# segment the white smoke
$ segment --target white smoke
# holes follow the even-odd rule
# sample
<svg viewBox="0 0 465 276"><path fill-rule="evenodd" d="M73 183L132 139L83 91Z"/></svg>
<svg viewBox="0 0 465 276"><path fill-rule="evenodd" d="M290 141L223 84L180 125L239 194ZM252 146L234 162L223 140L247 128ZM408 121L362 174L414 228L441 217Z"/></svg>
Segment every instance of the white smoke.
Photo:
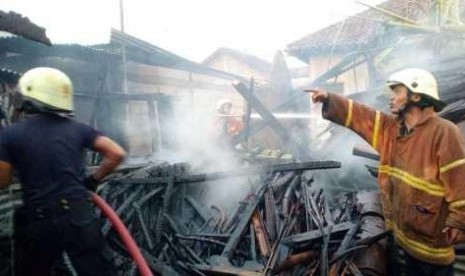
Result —
<svg viewBox="0 0 465 276"><path fill-rule="evenodd" d="M206 173L228 171L237 169L244 165L240 161L233 147L219 137L222 130L217 116L214 111L214 108L207 110L203 108L190 105L188 107L178 104L174 109L175 118L171 124L171 130L174 135L174 153L171 154L177 161L188 162L191 168L194 173ZM204 199L203 199L208 206L213 205L220 207L228 213L237 206L238 202L244 199L253 190L250 184L248 177L233 177L220 180L206 182L208 189Z"/></svg>

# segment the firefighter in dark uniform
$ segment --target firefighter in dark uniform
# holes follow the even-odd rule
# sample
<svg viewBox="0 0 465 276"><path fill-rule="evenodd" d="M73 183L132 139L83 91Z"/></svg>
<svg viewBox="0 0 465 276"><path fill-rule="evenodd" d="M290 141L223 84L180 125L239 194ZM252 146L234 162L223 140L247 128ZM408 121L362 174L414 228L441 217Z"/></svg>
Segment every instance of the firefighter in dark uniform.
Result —
<svg viewBox="0 0 465 276"><path fill-rule="evenodd" d="M65 74L56 69L43 67L30 70L23 75L19 81L20 92L23 97L22 109L27 114L20 122L6 127L0 134L0 188L7 188L10 184L13 169L17 171L22 187L24 205L15 211L14 239L15 243L15 271L17 275L50 275L54 263L61 258L63 252L67 253L78 275L115 275L115 270L111 254L101 232L99 220L89 198L89 190L94 190L100 180L112 171L124 160L125 152L120 146L91 127L71 119L73 108L73 90L71 81ZM86 177L83 151L87 148L101 153L104 158L99 168L90 176Z"/></svg>

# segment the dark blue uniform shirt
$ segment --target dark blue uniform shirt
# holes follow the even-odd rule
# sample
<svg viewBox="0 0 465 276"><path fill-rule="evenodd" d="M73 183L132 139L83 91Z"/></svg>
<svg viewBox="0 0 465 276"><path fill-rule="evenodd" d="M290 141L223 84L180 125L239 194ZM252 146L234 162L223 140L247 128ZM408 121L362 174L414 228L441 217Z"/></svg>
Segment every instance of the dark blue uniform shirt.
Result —
<svg viewBox="0 0 465 276"><path fill-rule="evenodd" d="M46 205L50 202L64 198L70 200L78 200L88 198L88 193L83 185L85 173L84 148L92 149L94 141L101 134L92 127L65 117L51 114L37 114L25 119L18 123L6 127L0 134L0 160L10 163L18 173L22 186L24 204L29 206Z"/></svg>

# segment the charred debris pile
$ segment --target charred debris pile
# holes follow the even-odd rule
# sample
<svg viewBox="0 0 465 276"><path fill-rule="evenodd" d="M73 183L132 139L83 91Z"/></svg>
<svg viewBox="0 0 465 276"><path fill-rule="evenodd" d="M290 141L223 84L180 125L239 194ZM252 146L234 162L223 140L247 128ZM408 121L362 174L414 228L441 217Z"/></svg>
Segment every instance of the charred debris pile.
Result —
<svg viewBox="0 0 465 276"><path fill-rule="evenodd" d="M356 192L328 195L318 184L318 170L334 170L340 167L340 163L335 161L308 161L308 162L250 166L229 171L204 174L194 174L187 163L172 164L164 163L119 168L97 191L117 212L133 236L152 270L158 275L327 275L343 275L381 275L385 274L384 239L386 235L377 191ZM247 195L230 210L206 203L205 192L209 187L224 179L232 179L243 176L248 178L254 191ZM3 191L0 195L0 221L2 231L0 235L0 254L3 271L1 275L10 275L12 250L11 237L12 209L20 203L20 189L16 185L9 191ZM112 250L120 275L135 275L137 270L121 241L108 221L102 216L102 230ZM64 275L75 275L72 267L64 254L63 261L54 268Z"/></svg>
<svg viewBox="0 0 465 276"><path fill-rule="evenodd" d="M204 174L191 174L187 164L161 164L125 170L113 176L99 192L114 208L128 227L141 249L151 268L162 275L327 275L330 271L334 275L341 273L379 275L385 274L383 240L386 235L377 192L346 193L335 197L328 197L323 190L315 185L314 171L338 168L341 163L333 161L311 161L307 162L250 167L227 172ZM217 206L207 206L202 199L202 190L209 181L253 174L255 191L240 201L233 212ZM135 269L117 235L110 226L109 222L105 222L102 229L113 250L121 275L133 275Z"/></svg>

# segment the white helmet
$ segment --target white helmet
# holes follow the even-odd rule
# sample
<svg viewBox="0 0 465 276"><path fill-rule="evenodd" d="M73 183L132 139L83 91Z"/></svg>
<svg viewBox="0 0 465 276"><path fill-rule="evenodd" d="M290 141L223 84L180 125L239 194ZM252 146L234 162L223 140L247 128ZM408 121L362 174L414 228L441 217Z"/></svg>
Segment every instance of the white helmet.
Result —
<svg viewBox="0 0 465 276"><path fill-rule="evenodd" d="M218 101L216 107L218 112L224 111L223 110L224 106L226 105L230 105L232 108L232 101L228 99L222 99Z"/></svg>
<svg viewBox="0 0 465 276"><path fill-rule="evenodd" d="M19 80L20 93L24 96L24 100L33 102L34 104L50 111L70 113L73 111L73 87L70 78L65 74L59 70L53 68L43 67L38 67L30 70L23 74L23 75Z"/></svg>
<svg viewBox="0 0 465 276"><path fill-rule="evenodd" d="M426 96L433 100L434 106L435 111L441 111L447 104L441 101L439 97L438 91L438 87L437 82L434 76L429 72L425 70L416 68L408 68L395 73L390 76L387 82L388 86L392 88L394 86L401 84L407 87L411 92L421 94Z"/></svg>

